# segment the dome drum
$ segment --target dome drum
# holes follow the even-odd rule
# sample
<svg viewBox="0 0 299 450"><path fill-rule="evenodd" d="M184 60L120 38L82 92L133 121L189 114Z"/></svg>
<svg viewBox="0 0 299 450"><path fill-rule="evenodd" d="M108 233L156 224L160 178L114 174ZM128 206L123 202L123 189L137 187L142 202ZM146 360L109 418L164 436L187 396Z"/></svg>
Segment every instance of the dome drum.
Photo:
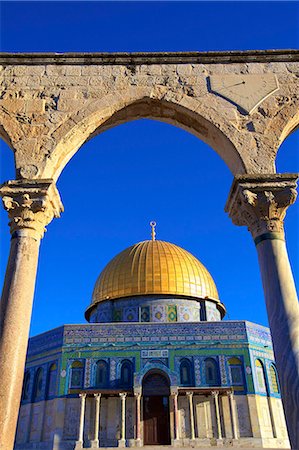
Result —
<svg viewBox="0 0 299 450"><path fill-rule="evenodd" d="M217 304L213 302L201 300L193 298L185 298L163 295L151 295L147 296L141 296L104 301L99 303L90 310L89 321L93 323L122 322L179 322L195 322L207 320L211 320L216 321L221 320L221 313L217 308Z"/></svg>

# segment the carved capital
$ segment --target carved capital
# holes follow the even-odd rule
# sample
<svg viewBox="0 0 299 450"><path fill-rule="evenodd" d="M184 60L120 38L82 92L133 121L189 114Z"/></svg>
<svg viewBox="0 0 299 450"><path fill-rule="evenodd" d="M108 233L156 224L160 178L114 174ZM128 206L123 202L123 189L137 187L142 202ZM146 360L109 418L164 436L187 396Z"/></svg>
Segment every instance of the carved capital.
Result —
<svg viewBox="0 0 299 450"><path fill-rule="evenodd" d="M186 393L186 397L187 396L190 398L194 397L193 396L193 392L191 391L187 391Z"/></svg>
<svg viewBox="0 0 299 450"><path fill-rule="evenodd" d="M236 176L233 183L225 209L235 225L243 226L247 226L257 244L259 241L259 237L263 235L271 239L275 238L284 239L284 228L283 223L287 208L296 201L297 193L296 189L297 185L298 174L275 174L271 175L257 175L259 176L246 175Z"/></svg>
<svg viewBox="0 0 299 450"><path fill-rule="evenodd" d="M127 394L128 393L119 393L119 395L122 401L125 401Z"/></svg>
<svg viewBox="0 0 299 450"><path fill-rule="evenodd" d="M82 399L85 399L86 397L86 393L81 393L83 392L79 393L79 397Z"/></svg>
<svg viewBox="0 0 299 450"><path fill-rule="evenodd" d="M45 227L51 222L54 217L59 217L63 209L58 191L53 180L49 179L45 180L15 180L9 181L0 187L0 195L10 220L9 225L12 236L24 229L31 236L37 238L42 238L46 230Z"/></svg>
<svg viewBox="0 0 299 450"><path fill-rule="evenodd" d="M211 394L213 398L217 398L218 400L219 392L219 391L214 390L210 392L212 393Z"/></svg>

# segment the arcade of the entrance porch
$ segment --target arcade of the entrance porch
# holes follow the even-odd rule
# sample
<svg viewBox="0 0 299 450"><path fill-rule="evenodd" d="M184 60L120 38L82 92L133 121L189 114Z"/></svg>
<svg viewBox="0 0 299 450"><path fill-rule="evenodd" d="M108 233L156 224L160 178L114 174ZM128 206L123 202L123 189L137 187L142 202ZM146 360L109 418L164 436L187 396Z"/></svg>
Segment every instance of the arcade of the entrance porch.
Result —
<svg viewBox="0 0 299 450"><path fill-rule="evenodd" d="M209 389L197 388L183 388L171 387L169 396L157 396L147 397L140 392L112 390L87 390L79 392L80 402L80 416L78 434L78 438L75 449L106 447L106 443L101 441L100 437L104 430L100 427L101 419L101 414L108 412L102 410L102 400L105 399L108 406L110 397L116 399L120 421L117 433L117 447L140 447L144 445L156 445L193 446L197 444L220 445L223 439L237 440L239 436L238 422L236 416L234 393L232 389L218 387ZM188 410L185 418L189 421L185 436L183 431L180 417L179 402L184 400L184 396L187 400ZM127 434L127 422L129 414L127 404L129 400L133 401L134 437ZM204 423L199 423L196 412L195 397L198 405L202 400ZM167 405L164 409L165 417L162 417L159 404ZM85 416L89 409L90 419ZM153 411L147 410L149 404ZM213 425L208 424L210 418ZM154 402L149 402L150 397Z"/></svg>

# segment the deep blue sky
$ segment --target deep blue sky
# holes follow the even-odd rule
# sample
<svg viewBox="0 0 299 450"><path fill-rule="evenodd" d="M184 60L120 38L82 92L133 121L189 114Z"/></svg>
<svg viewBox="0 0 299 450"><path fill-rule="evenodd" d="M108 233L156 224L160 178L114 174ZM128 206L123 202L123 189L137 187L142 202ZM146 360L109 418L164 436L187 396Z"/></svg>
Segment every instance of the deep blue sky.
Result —
<svg viewBox="0 0 299 450"><path fill-rule="evenodd" d="M150 237L149 220L157 220L157 237L180 245L198 257L207 267L213 276L231 319L246 319L267 325L267 320L255 248L247 230L233 225L223 210L232 180L232 175L216 153L196 138L182 130L163 123L141 120L114 128L85 144L63 171L58 183L66 213L50 224L42 244L31 330L33 335L62 324L84 322L83 313L89 302L96 278L107 262L117 253L131 244ZM9 52L122 51L244 50L250 49L298 48L298 30L299 4L295 2L120 2L63 2L1 2L1 50ZM299 202L288 210L286 222L288 248L297 283L299 278L298 248ZM298 132L289 137L279 151L277 168L281 172L299 172L298 144L299 136ZM9 237L6 214L0 209L1 237L0 282L3 280L9 245ZM1 141L1 181L14 178L12 151Z"/></svg>

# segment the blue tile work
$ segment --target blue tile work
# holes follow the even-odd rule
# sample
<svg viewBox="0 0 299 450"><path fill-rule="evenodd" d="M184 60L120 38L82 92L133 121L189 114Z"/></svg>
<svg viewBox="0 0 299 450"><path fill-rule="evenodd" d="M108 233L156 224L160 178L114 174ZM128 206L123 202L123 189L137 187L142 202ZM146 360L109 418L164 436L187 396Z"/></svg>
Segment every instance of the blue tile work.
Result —
<svg viewBox="0 0 299 450"><path fill-rule="evenodd" d="M209 312L207 320L215 321L220 319L220 314L216 307L215 303L192 298L179 298L165 297L149 295L150 296L138 296L127 298L117 299L112 302L109 300L100 302L93 311L90 318L91 323L99 322L103 323L112 322L175 322L195 322L200 320L200 315L201 303L206 305Z"/></svg>
<svg viewBox="0 0 299 450"><path fill-rule="evenodd" d="M204 366L206 358L212 358L216 361L219 372L219 385L224 386L230 386L232 381L228 361L230 357L238 357L242 362L245 383L243 383L249 394L257 391L255 379L255 358L261 358L268 374L273 358L273 353L270 334L267 328L246 321L220 321L218 322L190 322L162 323L158 322L128 323L102 323L74 325L66 325L30 339L28 351L27 366L32 372L30 388L32 392L34 372L41 366L47 368L51 361L58 360L59 386L60 395L69 395L69 384L70 368L73 361L78 360L84 362L84 388L93 387L95 374L94 370L96 362L100 359L107 361L109 368L109 386L116 387L120 376L121 362L125 359L131 361L135 369L135 383L140 383L145 373L152 368L159 368L169 375L172 383L179 383L180 378L179 363L183 358L192 360L194 384L199 387L207 386ZM269 377L268 383L272 382Z"/></svg>

